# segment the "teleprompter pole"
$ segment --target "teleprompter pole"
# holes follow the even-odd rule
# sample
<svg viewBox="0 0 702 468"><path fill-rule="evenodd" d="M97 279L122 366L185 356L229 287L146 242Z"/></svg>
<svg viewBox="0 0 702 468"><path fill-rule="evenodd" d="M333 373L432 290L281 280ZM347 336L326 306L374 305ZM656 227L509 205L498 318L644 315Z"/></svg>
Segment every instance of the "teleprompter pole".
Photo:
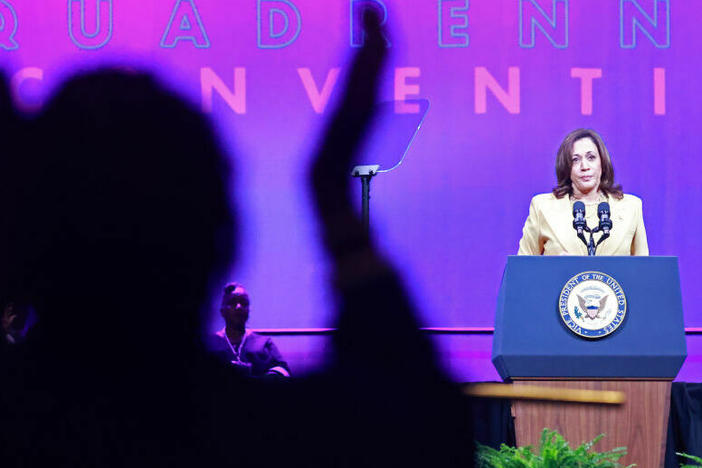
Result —
<svg viewBox="0 0 702 468"><path fill-rule="evenodd" d="M361 176L362 190L362 219L363 225L366 231L369 231L369 209L370 191L370 187L371 175Z"/></svg>
<svg viewBox="0 0 702 468"><path fill-rule="evenodd" d="M352 172L352 176L361 178L362 188L362 213L361 213L363 225L367 232L370 226L369 218L370 200L370 184L372 177L376 175L380 165L361 165L353 168Z"/></svg>

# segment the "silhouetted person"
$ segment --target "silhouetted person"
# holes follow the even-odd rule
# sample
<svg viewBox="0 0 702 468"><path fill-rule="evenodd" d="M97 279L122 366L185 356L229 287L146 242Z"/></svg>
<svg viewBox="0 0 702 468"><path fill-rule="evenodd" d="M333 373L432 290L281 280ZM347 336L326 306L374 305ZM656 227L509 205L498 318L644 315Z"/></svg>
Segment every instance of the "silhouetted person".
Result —
<svg viewBox="0 0 702 468"><path fill-rule="evenodd" d="M146 74L106 71L75 77L60 88L34 123L25 154L28 163L19 171L27 192L13 213L22 237L11 247L21 254L24 286L41 319L25 343L27 354L15 392L16 404L5 409L4 443L3 455L1 466L191 466L211 444L213 430L202 389L212 372L200 344L201 317L199 313L210 289L231 262L237 235L228 190L231 170L206 121L199 113L165 91Z"/></svg>
<svg viewBox="0 0 702 468"><path fill-rule="evenodd" d="M16 220L24 234L12 245L25 265L21 278L41 320L27 341L27 355L19 383L6 392L0 410L0 448L0 466L218 466L384 466L472 466L472 441L467 402L438 369L432 347L418 331L413 306L392 266L378 252L351 206L349 170L370 120L386 49L377 17L366 14L366 42L354 60L343 99L316 154L310 181L323 239L330 258L339 312L335 362L325 373L300 380L259 381L239 378L204 352L200 343L201 316L208 290L233 259L236 232L227 192L229 168L203 118L144 75L102 71L69 80L49 103L34 127L31 163L21 170L28 194L16 205Z"/></svg>
<svg viewBox="0 0 702 468"><path fill-rule="evenodd" d="M18 177L23 159L28 156L25 140L26 121L16 112L11 99L9 86L4 77L0 75L0 139L2 146L0 153L0 227L0 299L0 367L6 363L6 352L14 348L23 341L28 327L29 308L22 295L20 278L22 274L15 247L17 239L24 235L21 227L16 223L18 202L22 199L24 189L22 179Z"/></svg>
<svg viewBox="0 0 702 468"><path fill-rule="evenodd" d="M290 377L290 368L271 338L260 335L245 328L250 314L250 297L243 285L236 283L229 283L224 287L220 309L220 313L225 322L225 327L214 334L210 341L210 350L216 354L219 360L228 365L236 372L243 376L260 377Z"/></svg>
<svg viewBox="0 0 702 468"><path fill-rule="evenodd" d="M365 229L351 202L351 171L354 156L365 135L371 120L386 52L378 17L369 12L365 15L366 41L354 59L340 106L335 112L313 161L310 176L311 188L324 245L331 262L332 284L338 303L338 331L334 337L335 361L324 375L293 383L272 411L284 412L285 416L277 421L287 438L282 450L269 456L273 466L283 466L290 458L302 466L368 467L407 466L473 466L472 422L467 398L440 373L432 346L419 331L412 303L392 265L380 254ZM276 438L272 447L282 447Z"/></svg>
<svg viewBox="0 0 702 468"><path fill-rule="evenodd" d="M356 153L369 127L380 81L380 74L387 50L377 17L368 11L365 15L366 43L356 57L349 76L345 95L334 115L312 167L311 180L316 209L320 218L323 241L332 261L333 282L340 307L336 340L338 373L344 377L345 397L356 427L351 436L357 446L369 448L357 455L358 466L472 466L472 449L471 422L466 400L457 387L447 381L438 368L438 361L428 340L419 332L414 309L402 283L391 264L378 252L351 203L351 180L349 173Z"/></svg>

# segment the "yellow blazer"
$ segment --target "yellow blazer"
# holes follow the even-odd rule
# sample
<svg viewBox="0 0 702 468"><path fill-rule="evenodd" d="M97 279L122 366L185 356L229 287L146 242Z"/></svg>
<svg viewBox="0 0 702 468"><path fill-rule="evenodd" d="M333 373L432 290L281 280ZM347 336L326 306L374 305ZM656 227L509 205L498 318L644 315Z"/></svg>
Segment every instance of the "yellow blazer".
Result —
<svg viewBox="0 0 702 468"><path fill-rule="evenodd" d="M527 219L523 228L523 234L519 244L518 255L587 255L587 248L577 236L572 224L573 219L572 212L572 202L567 195L559 199L550 193L536 195L532 198ZM608 197L613 225L610 236L597 249L597 255L648 255L649 251L642 213L642 203L640 198L625 194L621 200L612 197ZM595 228L598 224L597 207L598 203L586 203L586 220L588 227ZM594 239L597 243L601 234L597 233ZM585 233L585 237L589 240L589 233Z"/></svg>

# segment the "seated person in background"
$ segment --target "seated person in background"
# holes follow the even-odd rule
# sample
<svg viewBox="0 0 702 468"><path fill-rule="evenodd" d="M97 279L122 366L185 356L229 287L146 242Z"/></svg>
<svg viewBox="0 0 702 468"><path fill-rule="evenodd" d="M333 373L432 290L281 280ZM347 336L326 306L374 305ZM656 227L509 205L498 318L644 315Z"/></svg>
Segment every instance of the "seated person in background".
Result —
<svg viewBox="0 0 702 468"><path fill-rule="evenodd" d="M244 328L249 317L250 305L249 295L243 286L237 283L228 283L224 289L220 311L225 323L225 327L216 333L211 347L213 352L225 362L231 363L242 374L257 377L267 375L289 377L290 370L271 338L257 334Z"/></svg>

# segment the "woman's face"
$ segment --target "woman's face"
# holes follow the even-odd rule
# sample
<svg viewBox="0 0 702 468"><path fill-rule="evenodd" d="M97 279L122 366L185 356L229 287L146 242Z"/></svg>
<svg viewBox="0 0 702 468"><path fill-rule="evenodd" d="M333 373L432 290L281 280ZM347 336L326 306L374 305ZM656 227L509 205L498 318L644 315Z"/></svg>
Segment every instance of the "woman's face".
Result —
<svg viewBox="0 0 702 468"><path fill-rule="evenodd" d="M249 317L249 313L250 303L247 291L241 286L237 286L235 289L226 289L222 301L220 311L227 325L238 327L243 327L246 323Z"/></svg>
<svg viewBox="0 0 702 468"><path fill-rule="evenodd" d="M601 158L598 150L593 140L589 137L585 137L575 141L573 145L571 175L571 179L575 195L582 195L598 191L602 173Z"/></svg>

